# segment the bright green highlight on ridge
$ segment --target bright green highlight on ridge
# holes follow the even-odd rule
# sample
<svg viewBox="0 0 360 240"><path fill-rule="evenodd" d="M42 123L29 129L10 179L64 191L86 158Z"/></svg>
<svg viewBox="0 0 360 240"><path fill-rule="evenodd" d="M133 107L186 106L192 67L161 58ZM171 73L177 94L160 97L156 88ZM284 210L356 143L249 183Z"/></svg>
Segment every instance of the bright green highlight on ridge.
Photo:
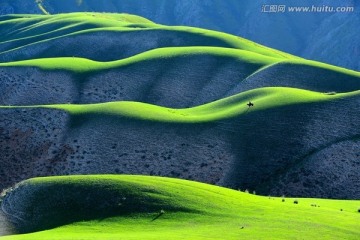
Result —
<svg viewBox="0 0 360 240"><path fill-rule="evenodd" d="M100 62L82 58L71 57L53 58L36 59L13 62L5 63L0 63L0 67L37 67L46 70L63 70L78 73L84 73L119 68L129 65L147 61L152 61L162 59L182 57L189 56L193 57L201 55L213 56L217 58L230 59L248 64L258 65L260 67L276 63L281 61L279 59L265 56L255 53L243 50L232 49L216 47L170 47L168 48L161 48L148 51L128 58L115 61L105 62Z"/></svg>
<svg viewBox="0 0 360 240"><path fill-rule="evenodd" d="M6 16L4 20L0 22L0 33L5 29L14 28L17 30L0 37L0 43L14 43L7 51L11 51L26 46L59 38L83 34L99 32L117 32L140 31L158 31L191 34L221 43L229 48L250 51L266 56L282 59L301 59L301 58L276 50L236 36L219 32L192 27L176 26L167 26L156 24L144 18L138 16L126 14L92 13L67 13L67 14L45 15L12 15Z"/></svg>
<svg viewBox="0 0 360 240"><path fill-rule="evenodd" d="M14 108L43 108L63 110L74 116L78 116L90 114L109 115L128 118L163 122L186 123L192 123L209 122L239 116L250 113L290 105L294 105L318 102L324 102L347 98L355 97L360 95L360 91L331 95L299 89L278 87L270 87L268 88L261 88L248 91L210 103L190 108L178 109L163 107L145 103L125 101L101 103L95 104L60 104L48 105L26 106L2 106L1 109ZM254 106L250 108L246 105L249 101L253 102Z"/></svg>

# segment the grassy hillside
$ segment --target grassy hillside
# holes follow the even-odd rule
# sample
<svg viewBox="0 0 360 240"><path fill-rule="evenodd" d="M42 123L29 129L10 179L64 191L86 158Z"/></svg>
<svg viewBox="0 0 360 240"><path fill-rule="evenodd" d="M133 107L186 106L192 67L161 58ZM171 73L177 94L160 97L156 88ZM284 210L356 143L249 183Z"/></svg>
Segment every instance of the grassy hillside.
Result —
<svg viewBox="0 0 360 240"><path fill-rule="evenodd" d="M161 26L141 17L125 14L85 13L73 13L48 16L38 15L14 15L4 16L0 24L0 62L0 77L2 78L0 104L5 105L31 105L65 103L77 103L81 104L118 101L135 101L176 108L181 108L197 106L246 91L263 87L287 87L305 89L320 92L346 92L355 91L360 88L359 73L337 67L306 60L289 55L228 34L201 29L185 27ZM32 89L32 95L27 94L27 89Z"/></svg>
<svg viewBox="0 0 360 240"><path fill-rule="evenodd" d="M17 181L34 176L34 174L45 175L104 173L133 173L176 177L216 184L233 188L247 188L265 194L336 198L356 199L359 193L357 185L359 177L356 168L358 160L356 149L360 133L354 126L360 124L358 116L360 95L359 91L344 93L322 93L292 88L271 87L255 89L209 103L189 108L169 108L142 102L128 101L120 101L92 104L66 104L15 106L4 106L0 108L2 122L7 125L1 129L0 148L3 155L3 187L8 186ZM249 100L253 103L252 107L248 107ZM332 180L342 178L337 183Z"/></svg>
<svg viewBox="0 0 360 240"><path fill-rule="evenodd" d="M180 26L163 26L141 17L127 14L83 13L53 15L9 15L0 18L0 188L5 188L25 179L41 176L74 175L65 177L34 178L15 185L3 198L2 209L22 234L0 237L6 239L234 239L357 239L360 234L358 227L360 202L317 199L299 199L263 197L219 187L213 185L253 190L261 194L356 199L360 196L359 150L360 138L360 73L337 67L296 57L235 36L209 30ZM199 181L195 182L153 176L165 176ZM129 176L133 174L151 176Z"/></svg>
<svg viewBox="0 0 360 240"><path fill-rule="evenodd" d="M198 47L174 47L154 49L125 59L107 62L94 61L88 59L72 57L70 58L52 58L36 59L13 62L0 63L0 67L36 67L43 70L52 71L61 70L76 73L87 73L92 74L101 71L125 67L139 62L156 61L163 58L168 59L174 59L186 56L187 57L194 57L204 55L213 56L219 58L230 59L235 62L237 61L256 65L262 67L282 61L281 59L266 56L250 51L225 48L197 46Z"/></svg>
<svg viewBox="0 0 360 240"><path fill-rule="evenodd" d="M360 233L357 224L360 219L358 211L360 201L346 201L311 199L301 199L262 197L214 186L188 181L165 178L137 176L118 176L104 175L102 176L83 176L36 178L22 182L17 188L7 195L3 203L3 208L11 214L17 222L19 227L29 230L45 230L23 235L14 235L0 239L115 239L125 238L130 239L270 239L357 239ZM298 204L293 203L296 199Z"/></svg>
<svg viewBox="0 0 360 240"><path fill-rule="evenodd" d="M218 0L209 0L205 2L201 0L183 0L179 1L157 0L147 1L149 0L108 0L104 1L92 0L44 0L42 5L52 14L70 12L124 12L144 16L156 22L171 25L193 26L225 32L244 37L271 47L312 59L359 70L359 62L347 53L357 52L356 44L359 40L356 23L359 21L358 14L340 14L324 13L319 15L303 13L284 15L263 14L260 10L264 3L250 0L229 0L222 2ZM4 15L11 13L42 13L34 0L29 1L17 0L3 0L0 13ZM358 7L358 2L351 0L335 1L333 7L340 6L355 6L355 12ZM314 2L310 0L303 0L303 6L311 6ZM289 0L287 6L297 6L296 0ZM318 1L319 6L328 4L326 0ZM344 36L340 40L336 36Z"/></svg>
<svg viewBox="0 0 360 240"><path fill-rule="evenodd" d="M47 57L76 56L105 61L114 60L126 57L158 47L189 46L213 46L247 50L267 56L281 58L297 58L297 57L257 44L248 40L227 34L213 31L195 28L178 26L174 27L158 25L140 17L124 14L104 14L82 13L73 13L69 14L61 14L48 16L36 15L17 15L5 18L0 24L0 31L1 35L0 40L1 45L0 50L0 60L12 61L36 58ZM108 44L112 44L116 42L120 46L130 48L125 51L121 48L115 50L117 54L110 52L103 51L108 48ZM56 45L67 46L60 51ZM31 57L26 55L26 51L31 51ZM91 48L98 45L97 52ZM51 51L49 50L49 45L53 45ZM132 41L129 41L128 36L131 36ZM142 41L142 45L136 44ZM147 42L145 45L144 38ZM83 40L87 37L87 41Z"/></svg>
<svg viewBox="0 0 360 240"><path fill-rule="evenodd" d="M163 26L141 17L125 14L87 13L72 13L47 16L41 15L11 15L1 17L0 28L0 126L0 157L3 166L0 170L0 187L7 187L21 180L35 176L100 173L144 174L182 178L227 186L254 189L264 194L328 197L353 199L359 196L357 165L359 137L359 107L360 73L337 67L296 57L235 36L209 30L179 26ZM251 101L255 106L246 105Z"/></svg>
<svg viewBox="0 0 360 240"><path fill-rule="evenodd" d="M222 98L236 84L262 67L278 62L276 58L266 57L248 51L214 47L176 47L155 49L126 59L109 62L99 62L78 58L62 58L40 59L7 63L2 63L0 75L4 80L1 84L1 105L27 105L74 102L79 103L93 103L124 100L129 101L137 101L172 107L184 107L202 104ZM33 89L31 96L26 92L29 88ZM28 81L23 81L24 77Z"/></svg>
<svg viewBox="0 0 360 240"><path fill-rule="evenodd" d="M162 58L172 58L184 56L211 55L221 58L230 58L234 61L242 61L251 64L256 64L263 67L281 62L285 64L305 65L336 72L347 75L350 77L360 77L360 73L356 71L351 70L331 65L319 62L302 59L290 59L273 56L269 56L261 54L256 51L239 49L234 49L221 47L207 46L186 46L184 47L169 47L150 50L125 59L105 62L90 60L90 59L74 57L68 58L61 57L53 58L35 59L19 61L0 63L0 67L37 67L41 69L50 71L59 70L70 71L76 73L94 72L114 68L122 67L142 61L153 61Z"/></svg>
<svg viewBox="0 0 360 240"><path fill-rule="evenodd" d="M0 76L3 80L0 84L0 105L32 105L62 103L76 103L83 104L116 101L135 101L176 108L192 107L210 102L246 91L263 87L287 87L305 89L320 92L331 92L344 93L360 89L360 73L328 65L305 60L287 60L265 56L251 51L214 47L176 47L155 49L124 59L108 62L102 62L73 57L69 58L46 58L4 63L0 63ZM27 89L32 89L32 94L28 94Z"/></svg>
<svg viewBox="0 0 360 240"><path fill-rule="evenodd" d="M266 110L275 109L279 107L288 106L304 105L307 103L319 103L329 101L335 101L339 99L354 98L360 97L360 91L340 94L330 94L314 92L299 89L274 87L272 88L264 88L252 90L210 103L190 108L180 109L169 108L138 102L112 102L93 104L83 104L85 105L73 104L39 105L29 106L0 106L0 109L16 109L37 108L56 109L65 111L75 117L83 118L87 115L114 116L139 120L163 122L184 123L196 123L217 121L257 112ZM251 101L256 105L250 108L247 104Z"/></svg>

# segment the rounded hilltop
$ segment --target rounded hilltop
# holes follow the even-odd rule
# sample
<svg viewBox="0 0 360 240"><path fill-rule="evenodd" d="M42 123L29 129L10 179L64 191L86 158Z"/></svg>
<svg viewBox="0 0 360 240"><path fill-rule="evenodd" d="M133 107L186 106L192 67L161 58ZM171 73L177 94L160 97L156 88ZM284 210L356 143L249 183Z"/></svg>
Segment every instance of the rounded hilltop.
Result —
<svg viewBox="0 0 360 240"><path fill-rule="evenodd" d="M329 239L355 239L359 234L357 223L359 216L357 209L359 201L344 201L336 200L262 197L247 193L195 182L176 179L145 176L93 175L85 176L67 176L38 178L30 179L20 183L3 198L2 207L20 232L25 234L6 236L1 239L91 239L117 239L121 238L132 239L168 239L170 235L172 239L206 239L236 239L240 237L244 239L265 238L286 239L300 235L307 239L313 239L319 236ZM333 232L334 228L342 230Z"/></svg>

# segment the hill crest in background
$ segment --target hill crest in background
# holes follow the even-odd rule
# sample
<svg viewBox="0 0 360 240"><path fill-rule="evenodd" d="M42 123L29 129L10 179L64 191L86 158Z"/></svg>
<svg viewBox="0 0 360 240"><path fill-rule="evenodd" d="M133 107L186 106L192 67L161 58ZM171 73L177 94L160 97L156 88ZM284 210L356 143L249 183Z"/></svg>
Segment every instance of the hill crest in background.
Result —
<svg viewBox="0 0 360 240"><path fill-rule="evenodd" d="M339 6L346 7L354 7L354 12L341 13L282 13L266 14L261 12L262 6L266 4L274 4L273 0L260 2L247 0L248 1L228 0L224 1L216 0L205 1L199 0L183 0L179 1L159 0L154 1L142 0L108 0L104 1L92 0L65 0L61 1L55 0L43 0L43 5L51 14L82 11L93 12L125 12L146 17L156 22L168 25L184 25L211 29L237 35L277 49L285 51L305 58L312 59L356 70L360 70L359 60L351 57L359 52L358 43L360 41L357 26L359 19L359 2L355 0L319 0L315 2L311 0L300 1L292 0L285 1L286 7L301 7L324 6L335 7ZM12 0L3 0L0 5L0 15L18 13L42 13L34 1Z"/></svg>

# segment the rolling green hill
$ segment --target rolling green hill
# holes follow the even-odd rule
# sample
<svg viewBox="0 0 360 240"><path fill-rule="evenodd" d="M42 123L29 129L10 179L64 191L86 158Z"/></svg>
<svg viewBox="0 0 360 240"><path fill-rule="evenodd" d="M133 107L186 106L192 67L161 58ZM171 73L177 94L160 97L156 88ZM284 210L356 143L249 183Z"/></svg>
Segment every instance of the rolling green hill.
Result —
<svg viewBox="0 0 360 240"><path fill-rule="evenodd" d="M225 97L227 92L238 82L263 67L278 62L278 59L265 56L247 51L213 47L181 47L177 48L164 48L152 50L126 59L110 62L99 62L78 58L62 58L40 59L6 63L0 64L1 75L4 80L1 84L2 105L25 105L59 103L93 103L124 100L145 102L172 107L181 107L202 104ZM28 88L32 88L32 95L27 94ZM26 82L22 81L23 78L29 79Z"/></svg>
<svg viewBox="0 0 360 240"><path fill-rule="evenodd" d="M1 206L6 217L13 222L18 233L0 239L283 239L358 239L359 201L349 200L345 201L318 199L325 198L358 199L360 195L359 151L360 135L360 73L337 67L296 57L235 36L209 30L179 26L175 27L160 25L138 16L125 14L87 13L73 13L54 15L7 15L0 18L0 189L10 188L2 199ZM314 199L261 197L212 185L252 191L262 195L309 197ZM0 233L12 234L1 229L6 222L0 214ZM32 179L40 176L59 176Z"/></svg>
<svg viewBox="0 0 360 240"><path fill-rule="evenodd" d="M323 12L322 14L297 13L293 14L265 14L260 11L264 4L273 4L270 0L260 2L249 0L227 0L223 2L216 0L209 0L205 2L201 0L183 0L179 1L159 0L114 0L61 0L45 0L41 2L46 10L52 14L71 12L124 12L146 17L158 23L170 25L193 26L225 32L244 37L267 46L307 58L353 69L360 70L359 61L350 54L358 52L357 44L360 40L357 29L359 2L352 0L333 1L330 7L345 6L354 7L354 12L342 13ZM12 13L43 13L34 0L27 1L21 0L2 0L0 15L4 15ZM303 0L301 5L312 7L314 0ZM298 0L288 0L286 6L298 6ZM320 0L314 5L323 6L328 4L328 0ZM340 40L337 36L343 36Z"/></svg>
<svg viewBox="0 0 360 240"><path fill-rule="evenodd" d="M296 58L295 56L271 49L242 38L223 33L202 29L178 26L174 27L158 25L140 17L126 14L72 13L47 16L39 15L18 15L7 17L0 24L1 42L0 61L15 61L35 58L72 56L83 57L95 60L104 61L115 60L156 48L166 47L205 46L223 47L246 50L272 57L285 58Z"/></svg>
<svg viewBox="0 0 360 240"><path fill-rule="evenodd" d="M4 198L3 207L16 223L19 229L33 233L4 237L0 239L118 239L122 238L131 239L281 239L357 239L360 233L357 226L360 216L357 211L360 201L348 201L312 199L296 199L299 204L294 204L294 199L284 198L262 197L214 186L188 181L167 178L136 176L116 176L82 176L39 178L31 179L21 183Z"/></svg>
<svg viewBox="0 0 360 240"><path fill-rule="evenodd" d="M5 188L25 179L37 176L80 174L141 174L182 178L234 188L249 189L264 194L353 199L359 197L360 176L357 170L359 163L359 111L360 73L337 67L296 57L232 35L192 27L159 25L141 17L127 14L83 13L53 15L11 15L1 17L0 29L0 156L2 166L0 170L0 187ZM254 106L247 106L250 101Z"/></svg>
<svg viewBox="0 0 360 240"><path fill-rule="evenodd" d="M257 191L262 194L329 197L356 198L358 192L357 183L347 178L334 184L333 179L343 174L342 169L357 164L357 152L352 150L359 142L359 131L352 127L359 122L358 113L359 91L340 94L329 94L291 88L274 87L255 89L210 103L191 108L177 109L158 106L145 103L124 101L93 104L67 104L0 107L2 119L11 131L2 129L3 173L5 186L25 176L31 177L35 173L42 175L97 173L138 173L186 178L236 188L246 188ZM351 176L357 178L356 168L351 168L346 171ZM321 188L315 187L319 178L323 179ZM249 101L254 102L254 108L246 106ZM346 114L340 111L346 105ZM344 152L348 158L342 162ZM16 137L11 143L7 139ZM15 158L19 158L17 162L10 161ZM258 150L264 146L263 152ZM318 166L324 160L328 161ZM19 156L26 156L23 160ZM255 177L249 178L248 174Z"/></svg>
<svg viewBox="0 0 360 240"><path fill-rule="evenodd" d="M275 87L273 88L262 88L242 93L210 103L191 108L179 109L168 108L139 102L125 102L127 101L80 105L72 104L40 105L26 106L0 106L0 109L24 109L28 108L33 109L53 109L65 111L75 118L79 118L83 119L87 117L91 118L96 115L101 116L114 116L120 118L127 118L137 120L162 122L185 123L197 123L217 121L240 116L261 111L287 106L304 105L308 103L314 103L329 102L360 97L360 90L348 93L338 94L330 94L314 92L297 89ZM250 100L256 102L256 107L250 108L246 105Z"/></svg>
<svg viewBox="0 0 360 240"><path fill-rule="evenodd" d="M2 105L24 105L66 103L93 103L123 100L145 102L158 105L180 108L194 106L207 103L245 91L257 88L274 86L298 88L321 92L346 92L355 91L360 88L359 73L352 71L328 65L305 60L287 60L264 56L260 54L249 51L215 47L174 47L151 50L125 59L108 62L99 62L81 58L47 58L4 63L0 63L1 89L2 96L0 100ZM32 89L32 94L27 94L28 88Z"/></svg>

